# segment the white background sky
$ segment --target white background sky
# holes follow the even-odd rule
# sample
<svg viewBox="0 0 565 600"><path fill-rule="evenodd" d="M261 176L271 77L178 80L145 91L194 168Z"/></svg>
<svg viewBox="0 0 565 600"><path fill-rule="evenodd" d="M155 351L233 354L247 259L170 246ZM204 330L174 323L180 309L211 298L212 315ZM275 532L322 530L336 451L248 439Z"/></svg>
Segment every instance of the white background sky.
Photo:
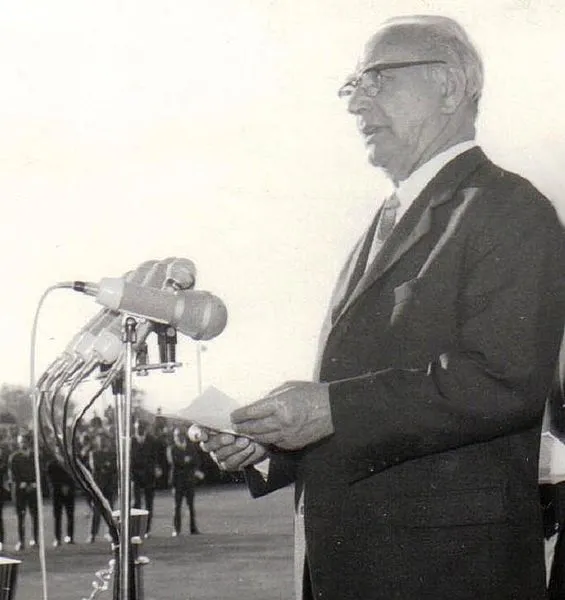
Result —
<svg viewBox="0 0 565 600"><path fill-rule="evenodd" d="M204 387L213 385L242 402L249 402L287 378L310 378L317 336L336 273L383 192L384 180L368 164L353 121L335 95L336 89L354 65L365 40L385 17L406 13L440 13L457 18L468 30L486 61L486 86L479 123L479 138L490 157L528 177L565 212L565 88L562 83L565 54L565 9L561 0L96 0L0 0L0 180L1 218L0 383L29 383L29 334L36 304L44 288L60 280L114 277L146 260L174 255L193 259L199 271L197 287L217 293L229 308L229 325L203 356ZM90 298L56 291L42 313L38 353L40 366L46 366L96 309ZM187 405L196 394L195 343L183 340L178 357L188 364L174 375L154 375L138 384L148 391L150 405L167 411Z"/></svg>

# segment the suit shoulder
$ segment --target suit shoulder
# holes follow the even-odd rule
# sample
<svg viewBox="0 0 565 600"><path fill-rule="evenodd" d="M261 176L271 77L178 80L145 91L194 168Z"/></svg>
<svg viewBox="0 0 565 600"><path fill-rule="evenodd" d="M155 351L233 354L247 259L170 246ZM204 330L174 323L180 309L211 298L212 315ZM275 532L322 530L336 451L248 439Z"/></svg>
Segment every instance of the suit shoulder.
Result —
<svg viewBox="0 0 565 600"><path fill-rule="evenodd" d="M544 195L526 178L487 161L486 165L482 167L468 183L479 190L477 207L484 216L492 225L496 225L500 219L519 225L521 221L527 229L541 225L555 229L564 233L563 227L553 203Z"/></svg>

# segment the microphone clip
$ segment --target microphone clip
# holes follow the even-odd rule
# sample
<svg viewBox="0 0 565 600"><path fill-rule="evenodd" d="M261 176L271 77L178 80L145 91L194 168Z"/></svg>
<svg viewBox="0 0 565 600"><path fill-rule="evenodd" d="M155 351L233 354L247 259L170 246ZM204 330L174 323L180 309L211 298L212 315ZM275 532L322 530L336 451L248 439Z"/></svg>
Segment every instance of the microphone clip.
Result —
<svg viewBox="0 0 565 600"><path fill-rule="evenodd" d="M162 370L164 372L173 372L176 361L177 330L170 325L160 324L156 324L154 328L158 338L159 358L159 362L163 365Z"/></svg>

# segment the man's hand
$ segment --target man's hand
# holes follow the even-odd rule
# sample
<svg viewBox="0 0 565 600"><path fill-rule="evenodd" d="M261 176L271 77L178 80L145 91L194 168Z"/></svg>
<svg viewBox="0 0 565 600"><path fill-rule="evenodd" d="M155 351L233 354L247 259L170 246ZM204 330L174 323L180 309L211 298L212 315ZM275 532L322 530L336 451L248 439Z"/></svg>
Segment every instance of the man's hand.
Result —
<svg viewBox="0 0 565 600"><path fill-rule="evenodd" d="M247 435L264 444L271 444L286 450L298 449L330 435L334 432L329 399L329 384L295 381L286 383L270 392L267 396L249 405L233 411L231 417L235 430L239 433Z"/></svg>
<svg viewBox="0 0 565 600"><path fill-rule="evenodd" d="M221 469L228 471L236 471L241 470L248 466L254 465L264 459L267 454L267 449L261 444L245 436L240 436L235 433L217 431L200 426L199 425L197 435L193 430L192 440L200 442L200 448L209 454Z"/></svg>

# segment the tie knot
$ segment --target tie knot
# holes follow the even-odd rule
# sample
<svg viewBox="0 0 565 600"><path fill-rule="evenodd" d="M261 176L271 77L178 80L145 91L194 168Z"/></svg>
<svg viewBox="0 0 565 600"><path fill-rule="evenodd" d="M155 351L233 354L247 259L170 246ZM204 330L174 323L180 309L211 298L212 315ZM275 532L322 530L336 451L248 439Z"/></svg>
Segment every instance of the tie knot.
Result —
<svg viewBox="0 0 565 600"><path fill-rule="evenodd" d="M392 231L396 223L397 210L400 206L400 202L396 194L392 194L384 202L376 232L376 239L380 242L384 242L388 237Z"/></svg>
<svg viewBox="0 0 565 600"><path fill-rule="evenodd" d="M392 209L397 210L400 206L400 201L396 193L392 193L389 197L386 198L384 203L383 208L387 210Z"/></svg>

